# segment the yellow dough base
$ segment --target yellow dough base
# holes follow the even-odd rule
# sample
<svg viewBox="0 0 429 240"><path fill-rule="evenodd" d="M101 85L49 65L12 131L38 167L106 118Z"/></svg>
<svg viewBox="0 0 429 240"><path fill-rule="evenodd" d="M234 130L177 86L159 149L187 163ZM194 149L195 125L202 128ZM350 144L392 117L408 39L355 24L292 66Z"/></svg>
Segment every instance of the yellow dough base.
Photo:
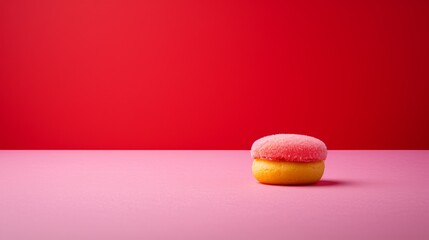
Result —
<svg viewBox="0 0 429 240"><path fill-rule="evenodd" d="M324 166L324 161L310 162L308 163L298 162L276 161L260 159L254 159L252 170L255 177L259 182L267 184L282 185L301 185L312 184L318 182L321 178L324 172L325 164Z"/></svg>

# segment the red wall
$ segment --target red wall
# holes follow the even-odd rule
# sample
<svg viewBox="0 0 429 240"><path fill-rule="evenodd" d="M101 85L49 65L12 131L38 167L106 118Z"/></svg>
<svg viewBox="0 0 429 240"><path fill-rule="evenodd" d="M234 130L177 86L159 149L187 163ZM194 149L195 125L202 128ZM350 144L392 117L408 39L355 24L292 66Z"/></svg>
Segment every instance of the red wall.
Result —
<svg viewBox="0 0 429 240"><path fill-rule="evenodd" d="M9 0L0 2L0 149L248 149L255 139L264 135L281 132L301 133L320 137L332 149L429 149L429 48L429 1L262 1L159 1L92 0L36 1Z"/></svg>

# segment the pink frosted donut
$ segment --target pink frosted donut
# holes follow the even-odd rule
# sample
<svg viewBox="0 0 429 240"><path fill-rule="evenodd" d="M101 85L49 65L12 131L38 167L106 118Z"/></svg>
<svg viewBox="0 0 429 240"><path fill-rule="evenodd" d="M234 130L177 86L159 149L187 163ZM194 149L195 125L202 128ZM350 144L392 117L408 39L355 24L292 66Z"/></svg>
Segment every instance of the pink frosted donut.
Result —
<svg viewBox="0 0 429 240"><path fill-rule="evenodd" d="M320 140L310 136L294 134L277 134L268 136L259 139L254 142L251 148L251 154L252 158L257 159L297 162L313 162L325 160L327 156L327 146Z"/></svg>

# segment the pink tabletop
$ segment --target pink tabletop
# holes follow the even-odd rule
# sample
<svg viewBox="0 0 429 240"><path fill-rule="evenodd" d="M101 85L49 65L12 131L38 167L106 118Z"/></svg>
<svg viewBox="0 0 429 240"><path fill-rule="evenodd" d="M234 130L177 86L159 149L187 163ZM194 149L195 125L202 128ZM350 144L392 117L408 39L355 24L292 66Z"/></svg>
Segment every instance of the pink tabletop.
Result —
<svg viewBox="0 0 429 240"><path fill-rule="evenodd" d="M330 151L326 163L326 171L322 182L316 185L291 187L262 185L255 181L250 170L252 161L248 151L0 151L0 239L10 240L21 239L67 240L108 239L311 239L429 239L429 151Z"/></svg>

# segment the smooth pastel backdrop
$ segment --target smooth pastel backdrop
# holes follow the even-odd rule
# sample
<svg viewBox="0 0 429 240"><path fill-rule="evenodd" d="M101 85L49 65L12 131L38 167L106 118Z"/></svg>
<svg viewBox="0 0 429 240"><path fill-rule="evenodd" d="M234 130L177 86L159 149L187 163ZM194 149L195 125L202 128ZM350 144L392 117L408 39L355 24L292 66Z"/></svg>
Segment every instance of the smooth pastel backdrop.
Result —
<svg viewBox="0 0 429 240"><path fill-rule="evenodd" d="M324 140L330 149L429 149L428 73L429 39L429 1L366 1L315 0L303 1L189 1L157 0L150 1L66 0L60 1L0 0L0 149L248 149L254 140L264 135L281 132L309 134Z"/></svg>
<svg viewBox="0 0 429 240"><path fill-rule="evenodd" d="M424 240L429 239L429 191L428 184L429 151L329 151L325 174L319 184L307 186L274 186L259 184L252 175L251 168L252 161L247 150L231 151L191 151L0 151L0 240L25 240L32 239L55 240L95 240L187 239L282 240L286 239L353 240Z"/></svg>

